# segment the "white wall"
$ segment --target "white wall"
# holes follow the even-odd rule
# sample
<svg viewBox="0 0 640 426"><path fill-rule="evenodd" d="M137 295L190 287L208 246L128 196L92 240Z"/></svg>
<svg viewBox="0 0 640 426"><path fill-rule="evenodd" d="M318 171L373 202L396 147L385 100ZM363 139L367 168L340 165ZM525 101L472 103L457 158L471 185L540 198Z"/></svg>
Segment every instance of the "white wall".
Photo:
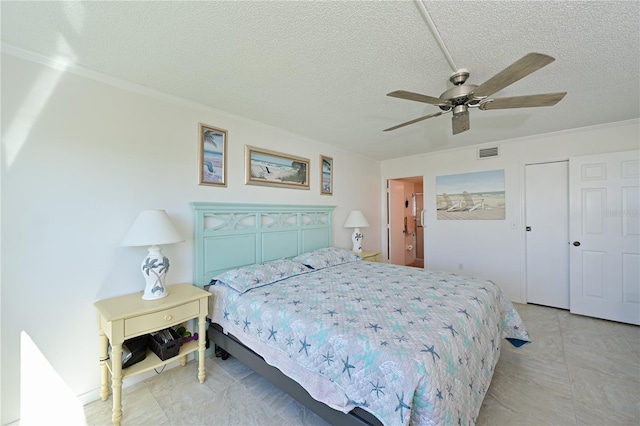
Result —
<svg viewBox="0 0 640 426"><path fill-rule="evenodd" d="M430 269L444 270L487 278L500 285L511 300L522 302L526 301L525 274L524 195L524 167L528 164L567 159L572 156L637 149L640 142L640 120L624 122L586 128L535 137L504 141L483 145L485 147L500 145L500 155L496 158L477 160L477 147L439 152L426 155L383 161L381 165L381 193L384 194L386 180L424 174L425 234L425 266ZM436 176L497 169L505 169L506 220L436 220ZM383 247L386 247L386 235L382 231ZM463 271L458 270L458 264L463 264ZM381 214L385 207L381 205Z"/></svg>
<svg viewBox="0 0 640 426"><path fill-rule="evenodd" d="M173 263L166 283L191 281L193 264L191 201L283 203L335 205L333 244L349 248L351 231L341 226L351 209L363 210L373 230L380 228L379 162L346 153L332 146L255 122L139 88L108 84L78 74L95 75L75 69L70 74L13 55L2 54L2 262L1 267L2 425L19 418L21 332L29 336L72 393L86 399L98 397L99 378L97 316L93 306L94 300L143 290L144 283L138 271L145 248L120 248L120 241L140 209L159 208L167 211L187 241L163 249ZM300 190L244 185L244 149L245 143L311 159L311 190ZM198 186L198 122L228 130L228 187ZM334 157L334 196L320 196L319 154ZM370 232L366 237L374 247L381 246L378 233Z"/></svg>

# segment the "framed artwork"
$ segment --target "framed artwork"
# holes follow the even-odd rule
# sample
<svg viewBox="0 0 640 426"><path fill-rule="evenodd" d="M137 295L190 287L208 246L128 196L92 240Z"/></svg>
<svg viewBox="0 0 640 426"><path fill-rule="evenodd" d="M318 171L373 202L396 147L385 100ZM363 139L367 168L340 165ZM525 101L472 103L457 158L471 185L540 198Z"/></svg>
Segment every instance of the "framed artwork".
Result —
<svg viewBox="0 0 640 426"><path fill-rule="evenodd" d="M246 158L245 162L246 174L246 184L268 186L285 187L299 189L309 189L309 159L267 150L246 145L245 150Z"/></svg>
<svg viewBox="0 0 640 426"><path fill-rule="evenodd" d="M437 220L505 220L505 184L504 169L442 176L436 176L436 194Z"/></svg>
<svg viewBox="0 0 640 426"><path fill-rule="evenodd" d="M200 123L199 126L200 144L199 155L199 184L204 185L209 185L226 187L226 162L227 140L227 131L213 127Z"/></svg>
<svg viewBox="0 0 640 426"><path fill-rule="evenodd" d="M320 157L321 168L320 169L321 177L320 175L321 187L320 195L332 195L333 191L333 158L322 155Z"/></svg>

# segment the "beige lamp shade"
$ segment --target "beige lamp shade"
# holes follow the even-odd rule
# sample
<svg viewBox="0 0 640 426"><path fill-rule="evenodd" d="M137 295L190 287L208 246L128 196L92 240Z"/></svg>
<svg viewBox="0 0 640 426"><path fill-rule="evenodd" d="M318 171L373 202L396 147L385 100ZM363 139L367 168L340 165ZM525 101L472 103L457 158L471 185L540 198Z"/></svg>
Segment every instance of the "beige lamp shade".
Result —
<svg viewBox="0 0 640 426"><path fill-rule="evenodd" d="M362 212L358 210L355 210L350 212L344 225L344 227L349 228L353 228L368 227L369 224Z"/></svg>
<svg viewBox="0 0 640 426"><path fill-rule="evenodd" d="M170 266L168 258L163 254L160 246L184 241L164 210L143 210L139 214L121 243L122 246L149 246L147 256L142 260L141 271L145 280L146 284L142 299L147 300L156 300L167 296L168 292L165 285L165 278Z"/></svg>
<svg viewBox="0 0 640 426"><path fill-rule="evenodd" d="M122 241L121 246L141 246L164 245L185 241L179 233L173 224L165 210L145 210L140 212Z"/></svg>

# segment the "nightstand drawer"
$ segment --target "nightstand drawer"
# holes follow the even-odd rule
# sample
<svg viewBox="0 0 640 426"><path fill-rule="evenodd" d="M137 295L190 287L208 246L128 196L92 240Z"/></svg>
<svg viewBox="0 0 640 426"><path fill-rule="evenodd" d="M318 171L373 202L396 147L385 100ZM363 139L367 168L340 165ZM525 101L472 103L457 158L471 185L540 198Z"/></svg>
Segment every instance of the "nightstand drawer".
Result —
<svg viewBox="0 0 640 426"><path fill-rule="evenodd" d="M125 319L124 324L124 330L125 338L135 335L142 334L146 332L154 331L171 326L198 316L199 314L199 301L194 301L183 305L161 311L135 317Z"/></svg>

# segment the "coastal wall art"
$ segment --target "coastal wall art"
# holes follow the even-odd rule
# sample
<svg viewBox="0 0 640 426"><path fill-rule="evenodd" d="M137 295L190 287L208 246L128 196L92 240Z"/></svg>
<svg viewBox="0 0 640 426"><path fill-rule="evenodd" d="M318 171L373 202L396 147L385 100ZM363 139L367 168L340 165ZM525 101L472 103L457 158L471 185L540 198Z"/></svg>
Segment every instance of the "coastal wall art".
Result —
<svg viewBox="0 0 640 426"><path fill-rule="evenodd" d="M321 195L332 195L333 191L333 158L322 155L321 154L320 159L321 166L320 169Z"/></svg>
<svg viewBox="0 0 640 426"><path fill-rule="evenodd" d="M226 186L226 157L227 131L213 127L200 123L199 128L200 141L199 146L199 184L203 185Z"/></svg>
<svg viewBox="0 0 640 426"><path fill-rule="evenodd" d="M436 192L437 220L505 220L505 186L504 169L440 176L436 176Z"/></svg>
<svg viewBox="0 0 640 426"><path fill-rule="evenodd" d="M251 146L246 145L245 150L246 158L245 162L246 172L246 184L268 186L285 187L299 189L309 189L309 159L267 150Z"/></svg>

